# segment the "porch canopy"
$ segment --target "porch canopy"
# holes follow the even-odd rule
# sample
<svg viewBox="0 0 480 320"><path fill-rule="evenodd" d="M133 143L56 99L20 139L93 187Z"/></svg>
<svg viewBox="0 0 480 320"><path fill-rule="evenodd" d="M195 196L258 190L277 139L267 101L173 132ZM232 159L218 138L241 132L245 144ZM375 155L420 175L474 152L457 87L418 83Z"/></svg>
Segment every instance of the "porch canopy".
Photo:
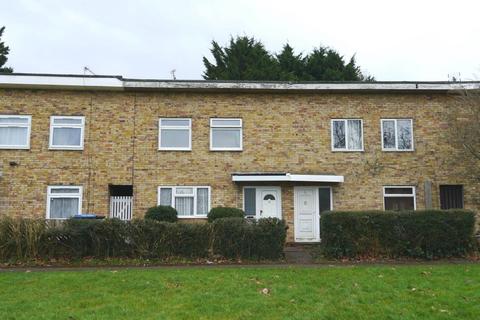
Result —
<svg viewBox="0 0 480 320"><path fill-rule="evenodd" d="M235 182L311 182L334 183L340 183L344 182L344 176L323 174L322 175L312 174L296 174L281 172L272 173L252 172L245 173L232 173L232 181Z"/></svg>

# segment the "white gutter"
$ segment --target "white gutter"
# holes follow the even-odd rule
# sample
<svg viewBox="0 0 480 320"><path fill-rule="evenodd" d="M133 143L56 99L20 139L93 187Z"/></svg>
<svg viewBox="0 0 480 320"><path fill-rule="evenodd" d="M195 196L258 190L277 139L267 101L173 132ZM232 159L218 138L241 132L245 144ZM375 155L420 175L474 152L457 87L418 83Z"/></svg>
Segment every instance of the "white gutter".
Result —
<svg viewBox="0 0 480 320"><path fill-rule="evenodd" d="M319 175L297 174L290 174L288 173L284 175L246 175L238 175L232 174L232 182L321 182L336 183L340 183L344 182L344 176L330 175Z"/></svg>

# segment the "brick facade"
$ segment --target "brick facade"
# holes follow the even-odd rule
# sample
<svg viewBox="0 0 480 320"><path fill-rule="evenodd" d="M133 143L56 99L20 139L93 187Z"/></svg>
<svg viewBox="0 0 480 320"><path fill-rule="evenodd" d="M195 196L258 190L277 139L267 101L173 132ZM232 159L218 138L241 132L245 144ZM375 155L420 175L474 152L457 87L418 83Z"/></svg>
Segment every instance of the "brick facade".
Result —
<svg viewBox="0 0 480 320"><path fill-rule="evenodd" d="M345 176L345 183L333 184L333 208L340 210L383 209L382 187L386 185L415 185L417 210L425 208L424 182L430 181L432 186L432 207L439 208L439 184L460 184L464 186L465 208L479 210L479 183L469 169L470 163L461 157L463 153L449 143L448 124L445 116L447 109L455 103L447 93L378 93L267 93L189 92L95 91L0 89L0 114L26 114L32 116L31 142L30 150L0 150L0 214L45 217L47 185L83 185L83 211L109 215L109 184L134 186L134 217L142 216L146 209L157 204L157 186L162 185L207 185L211 187L211 206L242 206L242 186L251 184L234 184L231 177L232 172L288 172L306 174L332 174ZM51 115L85 115L84 151L49 150L49 128ZM209 121L210 117L231 117L243 119L243 152L217 152L209 150ZM183 117L192 119L192 151L158 151L158 121L159 117ZM411 152L384 152L381 145L380 118L412 118L415 150ZM331 127L332 118L363 118L364 152L331 152ZM287 239L293 241L293 183L268 183L282 188L282 213L290 227Z"/></svg>

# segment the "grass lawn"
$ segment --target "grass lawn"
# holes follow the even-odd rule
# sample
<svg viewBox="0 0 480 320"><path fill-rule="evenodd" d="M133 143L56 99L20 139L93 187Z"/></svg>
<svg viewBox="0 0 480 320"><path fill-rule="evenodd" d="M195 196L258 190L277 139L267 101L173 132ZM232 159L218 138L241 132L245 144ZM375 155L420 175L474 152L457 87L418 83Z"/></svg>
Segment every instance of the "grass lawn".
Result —
<svg viewBox="0 0 480 320"><path fill-rule="evenodd" d="M0 272L0 319L259 319L480 319L480 265L467 264L463 265L407 266L366 266L310 268L295 267L287 268L226 268L138 269L123 270L28 272ZM267 295L261 292L264 287L269 289Z"/></svg>

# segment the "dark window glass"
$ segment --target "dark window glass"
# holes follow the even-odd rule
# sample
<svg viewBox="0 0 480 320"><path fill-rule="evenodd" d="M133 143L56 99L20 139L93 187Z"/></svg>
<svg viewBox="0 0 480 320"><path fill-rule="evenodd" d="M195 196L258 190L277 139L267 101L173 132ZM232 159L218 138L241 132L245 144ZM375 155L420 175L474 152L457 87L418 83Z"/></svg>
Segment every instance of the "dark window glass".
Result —
<svg viewBox="0 0 480 320"><path fill-rule="evenodd" d="M331 199L330 188L319 188L319 203L320 213L327 211L331 209Z"/></svg>
<svg viewBox="0 0 480 320"><path fill-rule="evenodd" d="M248 215L256 215L256 189L254 188L245 188L244 191L244 204L245 214Z"/></svg>
<svg viewBox="0 0 480 320"><path fill-rule="evenodd" d="M385 188L385 194L413 194L413 188L409 187L405 187L407 188Z"/></svg>
<svg viewBox="0 0 480 320"><path fill-rule="evenodd" d="M385 205L385 210L414 210L414 200L413 196L411 197L384 197Z"/></svg>
<svg viewBox="0 0 480 320"><path fill-rule="evenodd" d="M441 209L461 209L464 207L463 194L463 185L440 185L440 201Z"/></svg>

